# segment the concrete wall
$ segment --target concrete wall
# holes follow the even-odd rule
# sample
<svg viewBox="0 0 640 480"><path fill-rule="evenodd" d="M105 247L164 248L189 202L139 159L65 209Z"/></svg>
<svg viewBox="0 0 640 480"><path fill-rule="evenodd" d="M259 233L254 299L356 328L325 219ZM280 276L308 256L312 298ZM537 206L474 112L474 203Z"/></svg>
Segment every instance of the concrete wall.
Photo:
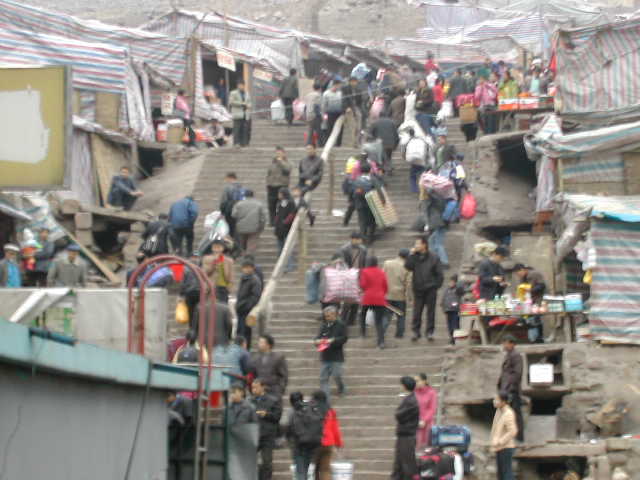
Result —
<svg viewBox="0 0 640 480"><path fill-rule="evenodd" d="M546 478L534 474L531 465L540 459L558 454L572 456L586 456L593 459L603 457L611 467L623 467L633 480L640 479L640 440L626 440L596 433L587 416L596 412L610 400L627 401L628 411L623 421L622 434L636 434L640 429L640 374L638 349L634 347L575 343L568 344L517 346L522 355L561 349L565 391L555 416L530 416L531 406L525 406L525 443L515 453L527 458L521 461L519 479L534 480ZM472 430L472 450L476 457L476 479L481 480L495 479L494 457L489 451L489 434L494 412L489 403L495 394L504 353L496 346L461 348L457 346L449 349L444 367L448 379L441 397L444 403L443 418L444 424L468 424Z"/></svg>
<svg viewBox="0 0 640 480"><path fill-rule="evenodd" d="M91 382L83 379L46 373L3 364L0 367L0 389L2 401L0 412L0 450L4 455L0 457L0 471L5 479L18 480L57 479L72 480L111 480L124 478L145 388ZM167 465L167 411L164 392L150 389L145 408L129 478L139 480L165 480Z"/></svg>

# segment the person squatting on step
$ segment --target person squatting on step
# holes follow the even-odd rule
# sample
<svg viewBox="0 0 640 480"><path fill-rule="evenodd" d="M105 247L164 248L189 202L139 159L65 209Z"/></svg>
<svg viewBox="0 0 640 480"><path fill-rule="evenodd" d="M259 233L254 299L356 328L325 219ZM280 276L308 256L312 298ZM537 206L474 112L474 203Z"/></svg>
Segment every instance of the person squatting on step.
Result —
<svg viewBox="0 0 640 480"><path fill-rule="evenodd" d="M315 339L315 344L320 354L321 365L320 382L320 387L330 399L330 381L332 376L336 384L338 396L342 396L345 392L345 386L342 378L345 358L344 353L344 346L348 339L347 327L338 318L338 308L332 304L323 309L323 321L318 334Z"/></svg>

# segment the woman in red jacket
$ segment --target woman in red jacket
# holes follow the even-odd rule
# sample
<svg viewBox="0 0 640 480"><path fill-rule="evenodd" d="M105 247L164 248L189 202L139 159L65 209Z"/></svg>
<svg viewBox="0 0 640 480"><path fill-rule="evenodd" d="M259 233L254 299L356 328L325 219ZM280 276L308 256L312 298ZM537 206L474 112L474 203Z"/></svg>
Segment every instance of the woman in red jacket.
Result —
<svg viewBox="0 0 640 480"><path fill-rule="evenodd" d="M367 257L366 268L361 270L359 281L363 294L361 303L362 307L361 324L361 329L362 337L366 337L366 316L368 311L372 311L375 319L375 323L377 334L377 342L378 348L382 349L385 347L384 343L385 327L384 323L387 315L385 315L386 297L388 289L387 278L385 273L382 269L378 267L378 262L375 256Z"/></svg>
<svg viewBox="0 0 640 480"><path fill-rule="evenodd" d="M332 480L332 475L331 464L334 448L343 448L343 442L340 429L340 425L335 411L328 402L325 392L318 390L312 396L312 402L324 416L323 435L321 445L316 451L315 458L315 480Z"/></svg>

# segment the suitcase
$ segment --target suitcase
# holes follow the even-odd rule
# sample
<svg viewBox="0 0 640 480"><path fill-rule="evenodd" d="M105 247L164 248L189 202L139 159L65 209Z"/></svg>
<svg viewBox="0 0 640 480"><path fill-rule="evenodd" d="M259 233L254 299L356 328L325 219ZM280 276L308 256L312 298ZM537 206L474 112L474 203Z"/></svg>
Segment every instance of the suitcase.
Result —
<svg viewBox="0 0 640 480"><path fill-rule="evenodd" d="M445 426L441 425L436 425L431 428L431 442L433 446L443 447L448 446L456 447L459 451L463 452L467 450L471 441L471 433L468 427L461 425L449 425Z"/></svg>
<svg viewBox="0 0 640 480"><path fill-rule="evenodd" d="M372 190L364 195L370 209L374 217L377 226L381 228L386 228L394 226L398 221L397 213L391 201L383 186L380 190L385 199L384 205L377 190Z"/></svg>

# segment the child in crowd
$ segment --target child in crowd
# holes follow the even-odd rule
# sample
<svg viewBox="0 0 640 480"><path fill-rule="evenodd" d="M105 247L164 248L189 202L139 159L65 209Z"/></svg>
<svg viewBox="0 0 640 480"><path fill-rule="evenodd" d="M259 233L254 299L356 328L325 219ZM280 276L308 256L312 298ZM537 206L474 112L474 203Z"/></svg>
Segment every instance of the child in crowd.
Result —
<svg viewBox="0 0 640 480"><path fill-rule="evenodd" d="M460 328L459 314L462 297L464 293L464 285L460 282L458 282L458 275L455 274L450 277L448 285L442 298L442 307L447 317L447 323L450 340L450 344L455 344L454 331Z"/></svg>

